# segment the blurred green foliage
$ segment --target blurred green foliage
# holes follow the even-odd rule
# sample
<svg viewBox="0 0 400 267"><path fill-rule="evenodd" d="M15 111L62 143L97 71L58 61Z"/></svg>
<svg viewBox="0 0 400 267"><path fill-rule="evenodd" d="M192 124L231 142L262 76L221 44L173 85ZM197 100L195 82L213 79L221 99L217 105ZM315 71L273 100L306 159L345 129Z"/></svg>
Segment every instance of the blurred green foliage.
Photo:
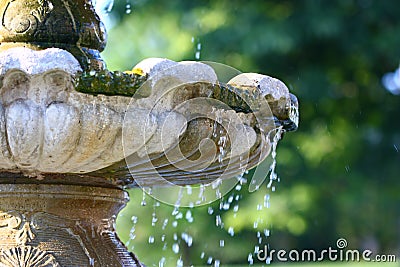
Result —
<svg viewBox="0 0 400 267"><path fill-rule="evenodd" d="M245 72L258 72L276 77L284 81L300 101L301 124L298 132L286 134L278 147L278 173L282 181L276 184L276 191L272 192L264 186L255 193L248 193L246 188L227 194L222 203L231 195L241 199L231 204L239 206L238 212L219 210L220 201L211 205L214 212L210 216L208 206L189 211L195 220L191 223L185 218L188 210L181 208L182 218L171 215L173 207L157 203L147 196L147 206L141 206L142 194L140 190L130 190L131 201L118 219L118 229L120 236L142 261L150 266L158 266L158 262L165 256L166 266L173 266L181 256L185 266L206 264L209 256L224 263L247 263L247 258L259 242L257 231L261 233L261 247L268 243L272 249L311 248L321 250L334 245L339 237L346 238L352 248L368 248L377 253L399 253L400 247L400 98L386 91L381 84L381 78L386 72L393 71L398 67L400 58L400 26L399 5L397 1L351 0L320 1L210 0L187 1L179 0L140 0L117 0L109 17L115 25L109 31L108 45L103 55L110 69L129 70L142 59L150 57L166 57L176 61L196 59L196 52L200 59L224 63ZM258 204L263 204L266 193L270 196L270 207L257 210ZM186 233L193 237L193 244L189 247L181 237ZM224 224L222 228L216 225L216 215L220 215ZM173 243L179 243L179 253L173 253ZM271 236L265 237L263 228L271 229ZM132 215L138 220L133 233ZM235 230L233 238L229 233L229 227ZM157 218L152 227L153 212ZM126 12L127 2L131 12ZM260 223L255 229L254 221Z"/></svg>

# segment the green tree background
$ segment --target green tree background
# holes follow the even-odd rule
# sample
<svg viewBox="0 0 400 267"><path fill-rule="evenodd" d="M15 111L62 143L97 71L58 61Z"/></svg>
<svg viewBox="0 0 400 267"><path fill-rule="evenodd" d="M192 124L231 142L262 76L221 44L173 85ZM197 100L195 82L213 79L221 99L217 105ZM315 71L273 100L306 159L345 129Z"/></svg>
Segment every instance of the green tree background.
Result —
<svg viewBox="0 0 400 267"><path fill-rule="evenodd" d="M253 247L268 244L271 249L322 249L334 247L338 238L346 238L350 248L370 249L377 253L400 254L400 96L393 95L382 86L381 77L399 67L400 53L400 24L399 5L397 1L351 0L320 1L210 0L187 1L179 0L118 0L106 18L110 24L108 45L103 55L110 69L129 70L142 59L150 57L166 57L176 61L201 59L223 63L245 72L257 72L276 77L284 81L300 101L300 127L297 132L286 134L278 147L278 162L277 171L281 181L276 184L276 191L272 192L264 186L255 193L249 193L245 186L240 191L234 190L222 200L205 207L189 210L181 208L177 215L172 215L174 208L157 202L149 197L145 198L146 205L142 207L142 191L135 189L130 191L131 201L118 218L117 225L121 239L150 267L165 261L166 266L174 266L180 258L186 266L213 263L248 263L249 253L256 264ZM258 209L266 196L270 198L269 208ZM220 205L228 202L233 199L230 210L219 209ZM216 224L220 217L224 225Z"/></svg>

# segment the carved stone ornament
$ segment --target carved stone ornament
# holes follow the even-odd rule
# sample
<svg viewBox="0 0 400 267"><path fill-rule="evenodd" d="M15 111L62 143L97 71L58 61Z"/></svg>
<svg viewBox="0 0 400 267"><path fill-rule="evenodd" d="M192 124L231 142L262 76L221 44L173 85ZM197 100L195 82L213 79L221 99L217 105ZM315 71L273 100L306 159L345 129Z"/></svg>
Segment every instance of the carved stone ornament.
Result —
<svg viewBox="0 0 400 267"><path fill-rule="evenodd" d="M115 221L115 214L124 206L127 200L126 193L118 189L95 188L63 185L23 185L19 184L5 185L0 185L0 266L16 266L27 267L50 266L140 266L134 256L126 251L123 245L116 236L114 227ZM18 194L18 201L14 198Z"/></svg>
<svg viewBox="0 0 400 267"><path fill-rule="evenodd" d="M85 0L2 0L0 3L0 17L1 21L0 30L0 51L5 50L11 47L28 47L32 49L43 49L52 47L56 47L64 49L72 53L80 62L82 66L86 67L90 66L100 68L104 67L99 55L106 45L106 34L104 26L95 12L93 7L89 1Z"/></svg>

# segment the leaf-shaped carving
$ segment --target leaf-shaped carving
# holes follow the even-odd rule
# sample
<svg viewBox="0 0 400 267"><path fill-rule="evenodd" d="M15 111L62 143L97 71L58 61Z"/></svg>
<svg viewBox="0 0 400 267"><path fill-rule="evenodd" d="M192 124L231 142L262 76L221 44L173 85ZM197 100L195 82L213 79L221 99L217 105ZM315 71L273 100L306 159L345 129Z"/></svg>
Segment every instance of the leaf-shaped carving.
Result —
<svg viewBox="0 0 400 267"><path fill-rule="evenodd" d="M0 255L0 267L13 267L17 266L24 267L58 267L60 266L57 262L54 256L46 252L34 247L30 246L22 246L18 247L12 248L8 250L2 251Z"/></svg>
<svg viewBox="0 0 400 267"><path fill-rule="evenodd" d="M50 12L51 12L53 8L53 4L49 1L45 0L38 0L39 6L36 10L32 11L32 15L34 15L38 20L38 21L42 23Z"/></svg>
<svg viewBox="0 0 400 267"><path fill-rule="evenodd" d="M21 229L17 232L16 237L15 236L17 244L21 245L25 245L28 242L33 240L35 236L35 235L32 231L30 225L30 223L26 222L25 222Z"/></svg>
<svg viewBox="0 0 400 267"><path fill-rule="evenodd" d="M14 211L9 211L11 212L0 212L0 227L6 227L14 229L17 229L20 225L22 221L22 219L21 215Z"/></svg>

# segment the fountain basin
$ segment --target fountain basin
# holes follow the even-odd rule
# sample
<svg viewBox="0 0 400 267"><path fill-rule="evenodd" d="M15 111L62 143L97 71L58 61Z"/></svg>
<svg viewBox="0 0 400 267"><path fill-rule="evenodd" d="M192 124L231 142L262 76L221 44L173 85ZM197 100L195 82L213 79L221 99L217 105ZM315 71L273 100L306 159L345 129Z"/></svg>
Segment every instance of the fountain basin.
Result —
<svg viewBox="0 0 400 267"><path fill-rule="evenodd" d="M12 48L0 53L0 170L9 177L17 176L25 181L35 178L47 182L78 184L84 179L93 184L106 184L110 186L136 186L139 179L142 185L162 184L159 178L154 181L155 176L181 184L206 183L217 178L228 178L255 166L270 153L270 133L290 122L289 131L298 124L297 103L284 84L276 79L260 74L242 74L235 77L225 85L221 85L212 67L198 62L175 62L164 59L148 59L140 63L133 70L140 73L145 79L132 96L96 93L96 84L90 89L92 93L80 92L76 81L82 72L82 68L73 55L63 49L53 48L38 51L27 48Z"/></svg>

